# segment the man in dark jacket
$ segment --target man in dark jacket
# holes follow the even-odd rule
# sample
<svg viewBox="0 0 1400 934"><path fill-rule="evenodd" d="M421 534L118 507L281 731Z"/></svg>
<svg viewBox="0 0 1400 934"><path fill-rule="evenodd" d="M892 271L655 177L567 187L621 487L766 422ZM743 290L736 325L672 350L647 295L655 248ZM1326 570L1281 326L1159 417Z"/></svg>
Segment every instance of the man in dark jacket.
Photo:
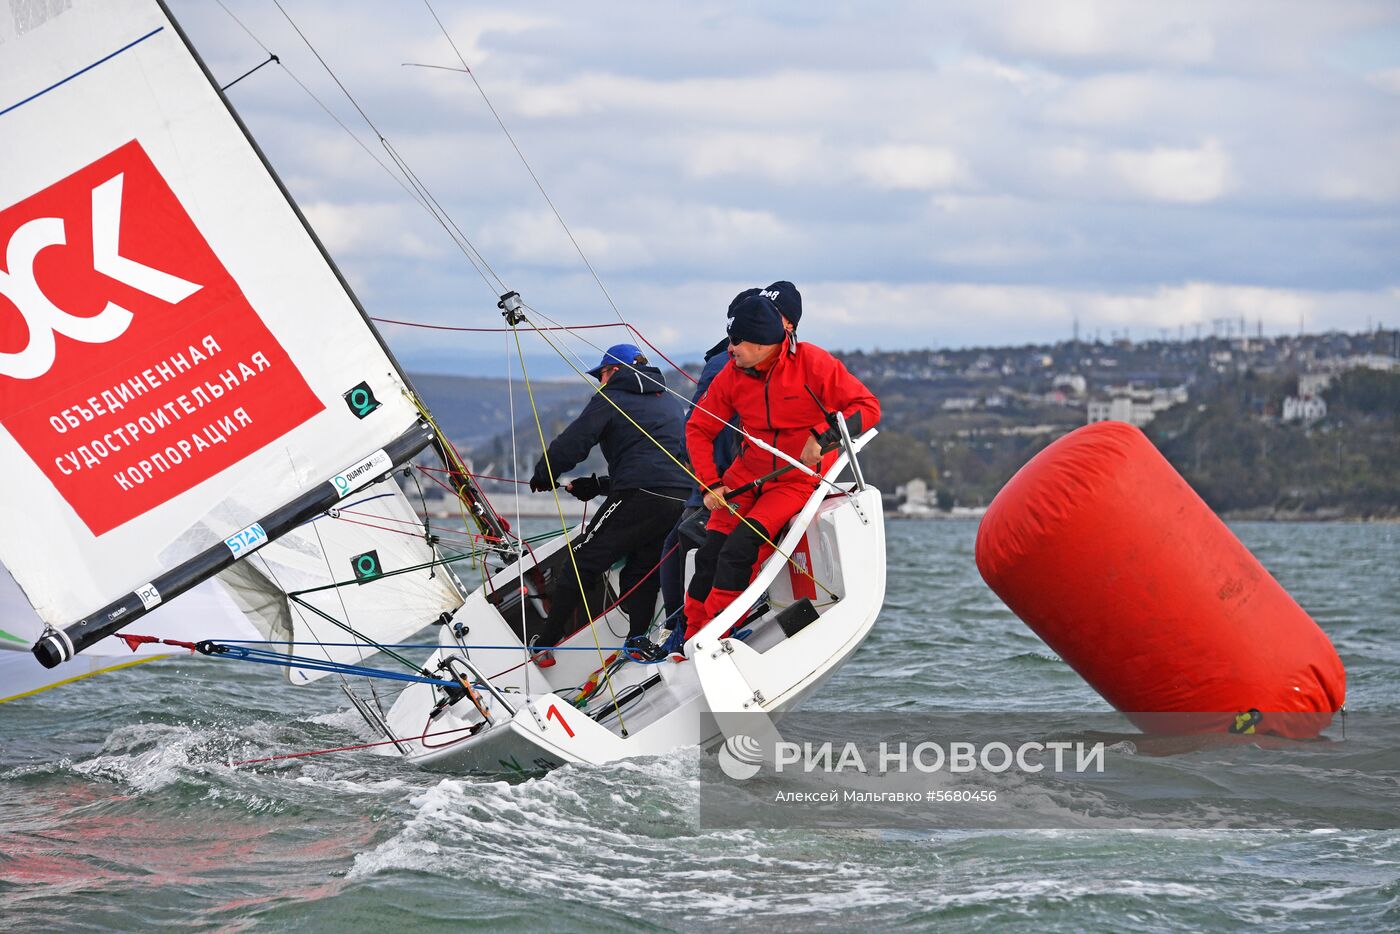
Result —
<svg viewBox="0 0 1400 934"><path fill-rule="evenodd" d="M685 584L684 575L686 553L697 545L681 535L681 528L692 514L703 508L703 495L698 485L691 482L690 495L685 504L682 516L663 543L663 556L660 574L663 602L669 626L675 623L683 606ZM727 337L706 352L702 372L687 412L687 422L693 415L695 403L703 396L711 381L729 361ZM728 467L734 458L737 447L737 433L731 429L725 429L714 443L714 457L721 470Z"/></svg>
<svg viewBox="0 0 1400 934"><path fill-rule="evenodd" d="M675 525L689 492L690 478L681 464L685 459L682 404L667 394L663 376L633 344L611 346L590 374L602 384L577 418L552 442L536 466L529 486L535 492L555 488L559 476L584 460L597 444L608 464L608 476L577 478L565 486L574 497L586 501L601 493L607 497L584 534L572 544L577 573L568 565L556 575L547 627L536 640L537 645L554 646L575 630L572 617L584 600L578 583L588 587L620 559L626 559L620 578L623 608L629 620L628 647L646 656L652 648L646 635L655 607L660 583L656 571L666 534ZM544 649L532 655L539 668L553 665L552 653ZM587 607L588 612L597 617L606 607Z"/></svg>

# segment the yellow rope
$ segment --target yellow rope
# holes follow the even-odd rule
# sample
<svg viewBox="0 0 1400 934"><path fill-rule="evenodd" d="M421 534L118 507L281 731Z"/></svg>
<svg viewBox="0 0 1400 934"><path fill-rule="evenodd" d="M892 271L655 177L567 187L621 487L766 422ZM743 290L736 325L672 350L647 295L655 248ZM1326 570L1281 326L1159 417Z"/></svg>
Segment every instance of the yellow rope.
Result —
<svg viewBox="0 0 1400 934"><path fill-rule="evenodd" d="M573 550L573 544L568 534L569 525L563 513L556 485L551 491L564 534L565 545L576 580L584 610L603 671L603 677L607 685L614 708L617 712L620 730L625 737L627 732L610 674L607 670L607 662L600 643L582 579ZM554 480L555 474L549 462L548 450L526 365L517 330L512 329L521 366L523 378L543 452L542 456L550 478Z"/></svg>
<svg viewBox="0 0 1400 934"><path fill-rule="evenodd" d="M796 562L790 554L783 552L762 528L740 513L732 503L724 500L724 504L737 518L751 529L792 567L808 578L834 600L840 599L837 594L813 576L811 572ZM613 400L604 393L602 383L593 387L593 391L601 396L621 414L659 450L663 452L707 493L713 492L687 465L676 457ZM592 382L542 330L530 324L531 329L537 334L582 378L591 386Z"/></svg>
<svg viewBox="0 0 1400 934"><path fill-rule="evenodd" d="M441 448L447 460L449 469L463 476L470 473L454 447L437 425L431 413L422 401L405 387L402 392L413 403L419 414L442 442ZM467 503L459 488L453 490L459 504L459 513L465 528L470 521L484 537L489 535L490 531L476 514L467 508ZM472 563L481 576L483 587L489 578L488 570L485 561L485 549L479 552L473 551Z"/></svg>

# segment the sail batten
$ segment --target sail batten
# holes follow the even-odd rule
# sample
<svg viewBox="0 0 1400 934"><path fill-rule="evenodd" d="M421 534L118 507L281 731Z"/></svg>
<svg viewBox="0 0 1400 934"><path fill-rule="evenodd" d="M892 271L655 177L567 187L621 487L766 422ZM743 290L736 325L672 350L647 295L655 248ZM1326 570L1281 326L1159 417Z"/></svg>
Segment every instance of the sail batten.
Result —
<svg viewBox="0 0 1400 934"><path fill-rule="evenodd" d="M55 661L132 621L337 501L328 476L350 484L376 479L432 442L404 375L313 231L160 0L105 0L51 8L43 18L0 19L0 131L10 143L0 154L0 399L0 515L25 519L0 526L0 556L43 621L56 632L34 650L43 662Z"/></svg>

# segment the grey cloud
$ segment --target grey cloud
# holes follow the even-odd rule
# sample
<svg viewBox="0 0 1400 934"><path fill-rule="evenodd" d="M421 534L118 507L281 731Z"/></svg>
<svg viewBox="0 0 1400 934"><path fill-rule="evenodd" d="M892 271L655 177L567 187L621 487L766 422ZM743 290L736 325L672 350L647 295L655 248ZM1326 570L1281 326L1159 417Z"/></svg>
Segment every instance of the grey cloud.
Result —
<svg viewBox="0 0 1400 934"><path fill-rule="evenodd" d="M1394 257L1400 249L1400 117L1386 73L1400 73L1400 53L1355 52L1358 37L1400 29L1400 11L1386 3L916 3L885 5L568 4L457 4L434 4L625 313L647 332L668 330L697 354L714 328L701 324L739 288L784 277L848 299L854 282L929 289L939 283L1003 288L1020 300L1042 288L1050 309L1081 301L1084 317L1116 304L1091 297L1151 293L1201 282L1307 293L1340 292L1396 304ZM613 316L466 75L402 67L402 61L456 64L423 6L319 2L285 4L367 111L509 283L572 323ZM230 95L296 197L332 220L337 258L364 284L366 302L424 320L488 326L496 314L490 292L429 217L286 77L269 66ZM272 5L225 0L382 160L388 157ZM263 53L216 5L185 0L171 4L218 76L227 80L257 63ZM989 343L1008 330L988 315L941 318L911 313L888 330L889 344ZM1317 327L1346 320L1340 303L1315 301ZM390 337L408 354L432 352L435 342L397 332ZM824 333L835 343L867 340L834 319Z"/></svg>

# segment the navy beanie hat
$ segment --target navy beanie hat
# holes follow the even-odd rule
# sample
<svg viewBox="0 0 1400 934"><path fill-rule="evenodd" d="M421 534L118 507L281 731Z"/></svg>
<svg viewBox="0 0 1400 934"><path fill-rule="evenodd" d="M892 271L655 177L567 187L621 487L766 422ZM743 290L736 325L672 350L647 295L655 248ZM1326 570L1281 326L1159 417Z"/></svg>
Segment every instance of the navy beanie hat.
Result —
<svg viewBox="0 0 1400 934"><path fill-rule="evenodd" d="M781 315L796 328L802 315L802 301L800 293L793 283L785 280L781 280L773 283L759 293L768 298L772 301Z"/></svg>
<svg viewBox="0 0 1400 934"><path fill-rule="evenodd" d="M759 293L738 301L730 310L727 331L732 342L745 341L763 345L781 344L786 334L781 315L772 301Z"/></svg>
<svg viewBox="0 0 1400 934"><path fill-rule="evenodd" d="M740 292L734 298L729 305L727 312L727 316L732 317L737 306L744 300L752 296L760 294L760 290L756 288L751 288Z"/></svg>

